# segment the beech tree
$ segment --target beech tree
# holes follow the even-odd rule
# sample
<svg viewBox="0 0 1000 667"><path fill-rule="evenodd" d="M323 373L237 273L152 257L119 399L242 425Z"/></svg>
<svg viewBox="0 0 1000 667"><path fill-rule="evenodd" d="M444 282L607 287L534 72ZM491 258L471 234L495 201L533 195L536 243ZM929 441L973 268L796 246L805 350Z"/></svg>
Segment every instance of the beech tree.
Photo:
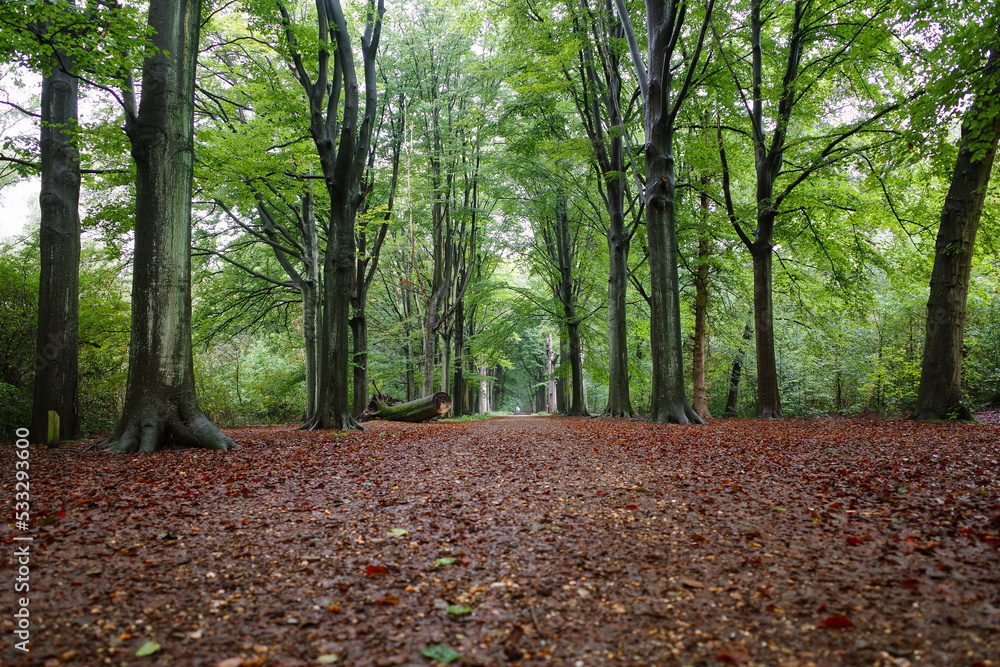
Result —
<svg viewBox="0 0 1000 667"><path fill-rule="evenodd" d="M721 58L737 89L732 106L749 121L749 130L754 158L754 230L746 229L735 208L721 120L718 133L723 192L730 221L752 258L754 274L754 318L759 418L782 417L775 351L772 270L776 227L802 209L792 197L807 180L844 159L900 139L880 123L902 105L902 99L880 100L887 90L874 91L857 80L865 74L861 64L893 59L883 54L891 34L885 24L893 15L891 2L866 3L850 2L831 4L805 0L776 7L768 0L749 0L749 27L740 22L733 30L736 41L749 34L749 55L728 49L719 35ZM853 106L850 122L832 116L831 105ZM750 62L749 75L740 70L744 62ZM840 85L836 94L829 92L830 85ZM775 62L770 62L776 53L782 56Z"/></svg>
<svg viewBox="0 0 1000 667"><path fill-rule="evenodd" d="M235 445L202 414L196 402L191 337L191 201L193 158L194 87L201 21L201 0L151 0L147 21L153 32L153 53L145 58L142 71L142 94L137 113L131 87L126 80L123 92L125 103L125 127L137 168L136 191L135 246L132 287L132 330L124 410L118 425L105 443L115 452L150 452L177 445L226 450Z"/></svg>
<svg viewBox="0 0 1000 667"><path fill-rule="evenodd" d="M975 240L983 210L1000 134L1000 44L992 40L985 73L972 105L966 113L962 124L959 151L942 211L937 236L927 309L926 331L917 402L912 417L918 419L945 419L972 420L972 414L963 401L962 366L966 310Z"/></svg>
<svg viewBox="0 0 1000 667"><path fill-rule="evenodd" d="M287 51L298 81L308 101L310 135L315 146L329 200L329 221L323 265L323 311L319 383L316 414L306 424L307 428L360 429L352 414L349 396L351 294L356 268L355 219L366 194L359 188L367 161L377 112L376 61L385 2L372 0L367 4L366 21L361 43L364 90L364 111L359 120L359 81L350 32L339 0L321 0L316 3L318 34L315 58L315 75L310 75L290 12L282 1L278 3Z"/></svg>
<svg viewBox="0 0 1000 667"><path fill-rule="evenodd" d="M645 188L646 224L649 250L652 380L650 422L704 423L686 399L683 366L677 252L675 196L676 183L674 149L677 116L690 93L698 70L706 36L716 0L707 0L692 49L681 48L681 39L688 16L689 4L680 0L646 0L646 20L648 28L648 67L643 61L636 36L623 0L615 0L637 74L644 107L645 144ZM680 85L674 90L675 67L681 72Z"/></svg>
<svg viewBox="0 0 1000 667"><path fill-rule="evenodd" d="M32 438L40 442L46 440L49 411L55 411L59 418L59 439L71 439L79 436L78 401L78 363L80 227L79 207L81 174L80 155L77 146L77 107L78 81L73 71L73 57L63 49L55 48L42 80L40 141L41 207L39 305L31 427ZM72 12L72 3L60 3L62 12Z"/></svg>

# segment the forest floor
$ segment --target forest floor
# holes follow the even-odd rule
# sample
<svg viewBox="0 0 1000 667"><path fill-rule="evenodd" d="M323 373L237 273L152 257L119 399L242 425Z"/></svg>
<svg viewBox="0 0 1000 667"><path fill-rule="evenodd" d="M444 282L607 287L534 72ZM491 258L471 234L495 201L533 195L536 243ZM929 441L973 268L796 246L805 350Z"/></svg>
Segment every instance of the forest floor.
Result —
<svg viewBox="0 0 1000 667"><path fill-rule="evenodd" d="M704 426L651 425L635 419L508 417L483 421L419 424L369 422L367 431L347 434L268 428L229 431L241 448L233 452L171 451L144 456L31 450L31 503L35 515L29 577L31 654L14 651L15 561L4 557L0 660L5 665L77 665L130 664L232 667L254 665L431 665L453 659L453 665L1000 665L1000 424L954 425L868 420L797 421L715 420ZM12 447L0 450L5 511L10 517L14 494ZM0 528L5 555L24 544L6 520Z"/></svg>

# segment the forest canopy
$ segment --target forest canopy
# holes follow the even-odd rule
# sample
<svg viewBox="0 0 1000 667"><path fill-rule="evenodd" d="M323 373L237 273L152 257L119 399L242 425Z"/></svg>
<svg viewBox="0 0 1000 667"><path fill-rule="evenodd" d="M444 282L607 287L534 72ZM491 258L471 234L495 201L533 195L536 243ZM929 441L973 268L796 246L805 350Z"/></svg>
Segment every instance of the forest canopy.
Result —
<svg viewBox="0 0 1000 667"><path fill-rule="evenodd" d="M347 430L376 393L407 400L446 391L455 417L502 412L648 416L655 421L699 422L714 416L807 417L831 413L966 418L975 407L1000 404L1000 270L995 179L989 179L1000 129L998 16L988 3L799 0L422 2L250 0L131 3L78 1L1 5L0 196L27 180L41 201L21 234L0 240L0 423L6 435L29 422L37 434L49 409L60 412L64 439L100 433L123 452L186 442L223 449L232 443L214 428L276 423Z"/></svg>

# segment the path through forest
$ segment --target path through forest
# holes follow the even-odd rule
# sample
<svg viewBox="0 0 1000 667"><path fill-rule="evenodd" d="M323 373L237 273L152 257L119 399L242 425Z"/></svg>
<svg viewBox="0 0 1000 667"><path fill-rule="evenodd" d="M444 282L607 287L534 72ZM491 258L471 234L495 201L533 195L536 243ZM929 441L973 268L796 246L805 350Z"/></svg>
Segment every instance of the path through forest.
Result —
<svg viewBox="0 0 1000 667"><path fill-rule="evenodd" d="M513 417L474 422L419 424L370 423L364 433L301 432L270 427L227 432L242 446L236 452L176 451L143 456L31 451L31 486L36 525L31 574L32 654L12 659L12 592L3 593L2 656L6 664L310 665L426 665L460 655L452 664L667 665L958 665L1000 665L1000 426L868 421L715 420L704 426L656 426L635 420ZM161 648L147 658L134 653L151 639ZM12 475L3 475L4 499L13 499ZM3 470L14 470L10 449L0 452ZM12 552L12 529L3 525L4 549Z"/></svg>

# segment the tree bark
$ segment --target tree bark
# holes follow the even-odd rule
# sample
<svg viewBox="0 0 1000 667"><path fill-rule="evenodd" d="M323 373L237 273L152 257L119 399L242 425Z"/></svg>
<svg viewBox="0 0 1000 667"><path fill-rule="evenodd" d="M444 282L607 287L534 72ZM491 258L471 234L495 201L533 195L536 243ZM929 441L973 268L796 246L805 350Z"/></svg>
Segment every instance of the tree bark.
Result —
<svg viewBox="0 0 1000 667"><path fill-rule="evenodd" d="M634 417L634 412L630 398L627 329L627 311L628 259L630 240L623 221L623 216L620 210L615 210L612 215L607 238L609 253L608 311L607 315L609 355L609 387L608 404L604 415L615 417ZM608 188L609 201L613 201L612 196L622 189L609 183Z"/></svg>
<svg viewBox="0 0 1000 667"><path fill-rule="evenodd" d="M711 417L708 406L706 375L706 365L708 334L707 316L709 295L708 290L709 266L707 260L709 256L709 243L703 232L699 241L698 262L695 274L695 328L694 332L692 373L693 383L693 409L703 420ZM708 209L708 195L702 194L702 209Z"/></svg>
<svg viewBox="0 0 1000 667"><path fill-rule="evenodd" d="M547 368L547 412L552 413L557 412L558 408L557 394L556 365L557 354L553 345L553 336L549 332L546 344Z"/></svg>
<svg viewBox="0 0 1000 667"><path fill-rule="evenodd" d="M375 59L380 39L384 0L369 0L361 48L364 77L364 111L359 120L359 80L347 21L339 0L320 0L316 3L319 40L317 44L316 81L310 78L287 8L282 2L278 2L294 72L308 99L309 109L309 130L315 146L330 202L329 223L323 268L323 304L319 383L316 414L303 427L344 430L361 428L353 418L348 391L352 352L349 333L356 264L355 227L356 213L365 198L359 187L365 169L375 121L377 100Z"/></svg>
<svg viewBox="0 0 1000 667"><path fill-rule="evenodd" d="M353 403L352 415L357 416L363 411L368 402L368 377L367 373L368 355L367 325L363 306L360 310L355 310L350 322L353 349L352 360L352 367L353 387L352 391Z"/></svg>
<svg viewBox="0 0 1000 667"><path fill-rule="evenodd" d="M195 394L191 333L191 192L192 186L194 85L201 15L201 0L152 0L149 7L149 24L153 31L154 53L144 61L142 80L142 97L137 118L127 118L126 127L137 169L135 239L132 293L132 327L126 395L121 421L107 442L115 452L150 452L173 446L227 449L235 445L198 410Z"/></svg>
<svg viewBox="0 0 1000 667"><path fill-rule="evenodd" d="M751 246L754 280L754 314L758 401L758 417L764 419L782 417L776 362L774 336L772 274L772 262L773 250L770 243L757 242Z"/></svg>
<svg viewBox="0 0 1000 667"><path fill-rule="evenodd" d="M63 52L53 57L50 71L42 80L40 149L41 155L41 189L39 201L41 210L39 303L31 429L33 442L47 442L48 412L53 409L60 417L60 440L78 439L80 433L78 410L78 360L80 221L78 211L80 188L79 154L75 137L77 126L77 79L66 71L73 61Z"/></svg>
<svg viewBox="0 0 1000 667"><path fill-rule="evenodd" d="M935 256L930 285L925 340L917 402L912 419L935 419L972 420L972 414L962 399L962 349L966 316L966 306L975 240L1000 137L1000 116L996 112L1000 99L1000 85L978 93L963 122L961 142L952 179L942 212L935 247ZM988 70L995 77L1000 57L1000 47L994 46Z"/></svg>
<svg viewBox="0 0 1000 667"><path fill-rule="evenodd" d="M704 423L686 400L683 366L675 212L675 163L673 149L676 114L686 94L686 87L674 95L671 57L677 44L674 35L679 33L684 13L678 0L663 1L647 0L648 40L648 84L644 108L646 135L645 159L646 169L646 219L649 256L650 283L652 375L650 422ZM688 63L685 87L689 83L701 49L713 6L710 0L696 50Z"/></svg>
<svg viewBox="0 0 1000 667"><path fill-rule="evenodd" d="M460 301L456 306L455 318L454 371L452 390L453 404L452 408L454 416L462 416L468 412L465 403L465 381L464 376L465 354L465 341L464 337L465 331L464 302Z"/></svg>
<svg viewBox="0 0 1000 667"><path fill-rule="evenodd" d="M724 416L728 417L732 417L736 415L738 408L738 395L745 352L741 345L738 349L733 361ZM743 342L748 341L752 338L753 330L749 322L744 326L743 337Z"/></svg>

